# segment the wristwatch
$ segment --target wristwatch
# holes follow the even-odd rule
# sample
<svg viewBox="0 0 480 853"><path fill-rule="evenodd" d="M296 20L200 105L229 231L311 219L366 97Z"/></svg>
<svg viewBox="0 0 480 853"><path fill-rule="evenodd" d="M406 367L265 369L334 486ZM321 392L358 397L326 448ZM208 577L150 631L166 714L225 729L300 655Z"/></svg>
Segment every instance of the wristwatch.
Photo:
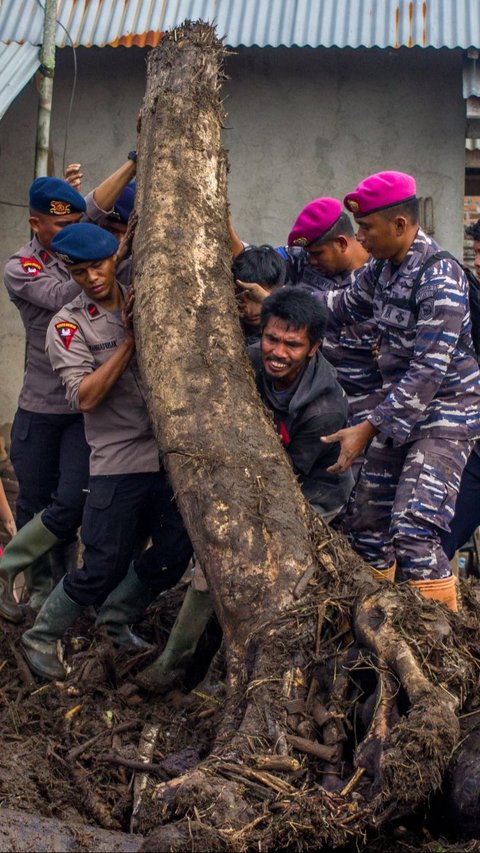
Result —
<svg viewBox="0 0 480 853"><path fill-rule="evenodd" d="M126 158L136 163L137 161L137 151L135 150L130 150Z"/></svg>

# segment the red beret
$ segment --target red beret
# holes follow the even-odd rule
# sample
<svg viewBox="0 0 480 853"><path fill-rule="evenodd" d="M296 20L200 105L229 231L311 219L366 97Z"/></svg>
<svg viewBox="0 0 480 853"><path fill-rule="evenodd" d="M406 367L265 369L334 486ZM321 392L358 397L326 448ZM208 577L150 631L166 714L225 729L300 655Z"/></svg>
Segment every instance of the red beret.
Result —
<svg viewBox="0 0 480 853"><path fill-rule="evenodd" d="M324 234L329 231L336 222L342 213L342 207L340 201L334 198L324 197L312 201L302 209L297 218L288 237L288 245L305 247L316 242L321 239Z"/></svg>
<svg viewBox="0 0 480 853"><path fill-rule="evenodd" d="M357 217L367 215L414 198L416 194L416 183L413 177L405 173L393 171L385 171L367 177L358 185L354 191L346 195L344 199L344 206Z"/></svg>

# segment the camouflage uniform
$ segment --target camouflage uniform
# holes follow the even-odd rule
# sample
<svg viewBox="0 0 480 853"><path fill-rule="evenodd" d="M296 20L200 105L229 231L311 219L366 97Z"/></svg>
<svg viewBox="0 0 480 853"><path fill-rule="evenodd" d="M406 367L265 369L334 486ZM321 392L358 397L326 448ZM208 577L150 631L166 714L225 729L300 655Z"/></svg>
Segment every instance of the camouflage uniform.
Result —
<svg viewBox="0 0 480 853"><path fill-rule="evenodd" d="M398 267L386 261L376 282L376 261L369 262L356 276L351 286L335 293L316 294L330 310L336 324L366 320L373 316L380 335L379 367L382 375L384 398L367 417L380 433L370 445L357 488L355 504L345 524L354 547L366 560L379 569L389 566L395 553L400 577L413 580L442 578L451 574L449 563L440 545L440 530L446 530L453 515L462 471L468 456L469 442L480 434L480 374L472 348L467 281L459 265L451 259L440 260L426 270L417 291L415 308L409 304L412 285L419 269L427 258L439 249L437 244L419 230L402 264Z"/></svg>
<svg viewBox="0 0 480 853"><path fill-rule="evenodd" d="M372 354L373 347L378 343L378 330L376 324L369 319L352 324L330 325L326 330L322 344L322 355L336 368L338 381L347 395L349 406L349 426L355 425L366 419L371 411L384 398L381 392L382 378L377 363ZM325 276L307 262L308 254L305 250L297 247L290 247L281 253L287 259L291 281L314 291L328 292L341 290L351 284L357 271L350 271L330 277Z"/></svg>

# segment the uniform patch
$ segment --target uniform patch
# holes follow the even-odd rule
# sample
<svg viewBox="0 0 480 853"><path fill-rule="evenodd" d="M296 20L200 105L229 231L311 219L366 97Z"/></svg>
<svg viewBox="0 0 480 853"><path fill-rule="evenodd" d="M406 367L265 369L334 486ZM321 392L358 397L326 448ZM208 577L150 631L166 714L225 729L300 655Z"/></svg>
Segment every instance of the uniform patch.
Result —
<svg viewBox="0 0 480 853"><path fill-rule="evenodd" d="M432 318L434 311L434 299L425 299L420 303L418 312L418 316L419 320L428 320Z"/></svg>
<svg viewBox="0 0 480 853"><path fill-rule="evenodd" d="M37 259L30 257L20 257L20 263L23 270L29 275L35 278L43 268L39 261Z"/></svg>
<svg viewBox="0 0 480 853"><path fill-rule="evenodd" d="M94 303L88 303L87 308L88 313L91 318L94 318L98 316L100 312L96 304Z"/></svg>
<svg viewBox="0 0 480 853"><path fill-rule="evenodd" d="M71 204L63 201L54 200L50 200L50 214L55 215L65 215L71 213Z"/></svg>
<svg viewBox="0 0 480 853"><path fill-rule="evenodd" d="M66 321L61 321L55 324L55 328L65 349L69 349L72 341L75 334L78 330L78 325L74 323Z"/></svg>

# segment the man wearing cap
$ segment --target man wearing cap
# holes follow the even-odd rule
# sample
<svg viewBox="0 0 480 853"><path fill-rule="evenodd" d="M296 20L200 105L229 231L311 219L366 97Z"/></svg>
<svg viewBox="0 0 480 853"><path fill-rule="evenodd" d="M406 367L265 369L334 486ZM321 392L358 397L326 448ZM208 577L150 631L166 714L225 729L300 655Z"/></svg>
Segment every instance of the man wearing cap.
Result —
<svg viewBox="0 0 480 853"><path fill-rule="evenodd" d="M419 228L415 180L407 174L389 171L370 176L345 198L345 206L352 212L359 227L357 238L373 258L342 292L327 294L323 300L335 321L342 324L374 318L380 334L379 359L384 398L364 421L321 440L341 442L339 461L330 470L346 471L358 454L370 444L357 487L349 532L354 548L379 572L392 572L396 560L398 578L418 589L424 596L443 601L452 609L457 610L456 589L449 562L441 546L440 535L452 519L462 471L468 458L469 441L480 434L480 375L472 347L467 281L459 264L450 256L433 259L439 246Z"/></svg>
<svg viewBox="0 0 480 853"><path fill-rule="evenodd" d="M147 411L135 351L133 332L125 319L126 292L115 278L117 239L104 229L89 223L79 223L66 228L53 239L52 247L68 266L72 276L82 289L79 296L60 310L51 321L47 333L47 350L52 366L64 385L67 398L73 409L84 412L86 435L91 449L88 493L82 523L82 539L84 546L84 567L71 571L54 589L40 611L33 627L22 636L22 648L30 666L41 677L59 679L64 677L64 668L56 656L57 642L87 606L102 604L96 624L104 627L117 644L146 645L127 628L161 591L175 584L185 571L193 552L164 471L160 466L158 450ZM139 517L154 542L135 563L131 563Z"/></svg>
<svg viewBox="0 0 480 853"><path fill-rule="evenodd" d="M24 570L31 606L38 608L51 589L51 572L45 555L55 544L61 548L65 570L76 555L76 532L81 520L88 474L89 449L85 439L82 413L72 413L59 378L53 372L45 350L45 334L52 315L80 292L64 263L57 258L51 248L51 239L65 227L82 219L86 209L84 198L64 180L45 177L34 180L29 191L30 225L34 235L31 241L16 252L6 264L4 278L9 297L19 310L26 332L27 362L19 402L12 429L11 457L18 481L17 518L18 533L5 548L0 564L0 614L10 621L21 622L24 613L10 594L16 574Z"/></svg>

